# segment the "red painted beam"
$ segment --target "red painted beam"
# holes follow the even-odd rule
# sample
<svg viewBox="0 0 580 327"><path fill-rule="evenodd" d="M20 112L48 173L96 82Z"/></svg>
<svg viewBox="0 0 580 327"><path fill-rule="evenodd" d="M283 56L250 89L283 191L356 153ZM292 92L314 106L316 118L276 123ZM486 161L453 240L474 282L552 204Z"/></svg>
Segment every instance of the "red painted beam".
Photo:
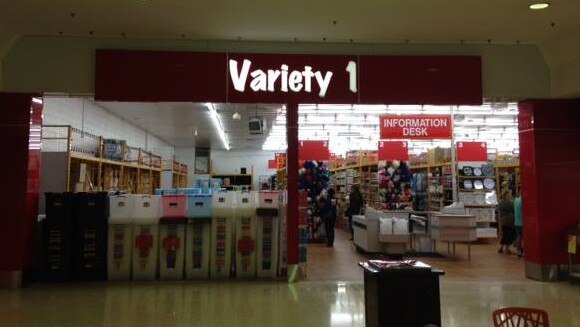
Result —
<svg viewBox="0 0 580 327"><path fill-rule="evenodd" d="M298 227L299 219L299 201L298 178L298 173L299 169L298 164L299 147L298 134L298 103L286 104L287 145L287 191L288 195L287 212L287 236L288 256L287 260L289 265L294 265L299 263L299 247L298 240L299 232Z"/></svg>

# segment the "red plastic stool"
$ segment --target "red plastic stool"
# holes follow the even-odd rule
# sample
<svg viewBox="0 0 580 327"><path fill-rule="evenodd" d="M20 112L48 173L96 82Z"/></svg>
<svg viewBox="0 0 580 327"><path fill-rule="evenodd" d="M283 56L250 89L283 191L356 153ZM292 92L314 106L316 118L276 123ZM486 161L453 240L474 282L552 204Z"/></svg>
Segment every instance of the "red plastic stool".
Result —
<svg viewBox="0 0 580 327"><path fill-rule="evenodd" d="M526 308L513 307L511 308L505 308L493 311L493 317L494 327L549 327L548 315L546 311L538 309Z"/></svg>

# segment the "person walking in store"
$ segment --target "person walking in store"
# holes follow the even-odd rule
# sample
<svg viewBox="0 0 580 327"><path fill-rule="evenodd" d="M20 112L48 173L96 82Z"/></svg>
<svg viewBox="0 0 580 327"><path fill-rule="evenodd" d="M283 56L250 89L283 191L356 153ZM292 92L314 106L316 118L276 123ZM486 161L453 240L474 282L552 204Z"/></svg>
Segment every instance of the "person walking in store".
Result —
<svg viewBox="0 0 580 327"><path fill-rule="evenodd" d="M513 204L514 208L514 222L516 235L516 239L515 244L517 257L520 258L523 256L523 217L521 197L520 190L518 193L515 199Z"/></svg>
<svg viewBox="0 0 580 327"><path fill-rule="evenodd" d="M324 223L325 230L327 239L327 247L333 247L334 241L336 219L337 209L336 205L335 192L333 188L329 188L327 192L322 204L322 216Z"/></svg>
<svg viewBox="0 0 580 327"><path fill-rule="evenodd" d="M499 218L501 226L502 233L502 237L500 243L500 247L497 253L503 253L510 254L510 246L514 243L515 233L515 226L514 205L512 201L512 196L510 190L502 194L502 199L499 206Z"/></svg>
<svg viewBox="0 0 580 327"><path fill-rule="evenodd" d="M347 212L351 234L351 241L354 237L354 230L352 222L353 218L353 215L360 215L362 212L363 202L363 198L358 185L354 184L352 187L351 193L349 195L349 207Z"/></svg>

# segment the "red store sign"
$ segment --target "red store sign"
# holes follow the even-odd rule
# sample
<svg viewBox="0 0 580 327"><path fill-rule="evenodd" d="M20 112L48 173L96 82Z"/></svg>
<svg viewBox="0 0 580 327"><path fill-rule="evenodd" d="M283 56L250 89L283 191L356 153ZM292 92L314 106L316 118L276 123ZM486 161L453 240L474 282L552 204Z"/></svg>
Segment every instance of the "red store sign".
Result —
<svg viewBox="0 0 580 327"><path fill-rule="evenodd" d="M482 103L482 83L481 56L370 56L259 54L116 50L96 50L95 99L99 101L122 101L157 102L166 101L252 103L318 103L351 104L421 104L478 105Z"/></svg>
<svg viewBox="0 0 580 327"><path fill-rule="evenodd" d="M419 140L442 139L452 139L452 120L450 115L384 115L379 117L380 121L380 135L381 139L412 139Z"/></svg>
<svg viewBox="0 0 580 327"><path fill-rule="evenodd" d="M487 142L457 142L457 162L486 162L488 159L487 146Z"/></svg>
<svg viewBox="0 0 580 327"><path fill-rule="evenodd" d="M328 161L330 157L330 152L328 146L328 141L299 141L299 160L304 161L310 160L323 161Z"/></svg>
<svg viewBox="0 0 580 327"><path fill-rule="evenodd" d="M408 161L409 159L408 146L406 141L379 141L378 148L378 159L387 161L391 160L395 160Z"/></svg>

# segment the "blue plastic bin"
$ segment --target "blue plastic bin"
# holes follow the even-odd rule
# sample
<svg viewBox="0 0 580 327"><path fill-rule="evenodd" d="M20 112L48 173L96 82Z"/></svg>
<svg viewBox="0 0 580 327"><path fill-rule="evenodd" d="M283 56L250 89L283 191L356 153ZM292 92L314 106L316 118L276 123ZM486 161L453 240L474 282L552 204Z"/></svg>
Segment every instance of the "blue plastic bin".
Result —
<svg viewBox="0 0 580 327"><path fill-rule="evenodd" d="M181 188L177 189L177 194L192 195L198 195L202 193L201 189L197 188Z"/></svg>
<svg viewBox="0 0 580 327"><path fill-rule="evenodd" d="M212 214L212 199L211 195L187 195L188 207L188 218L210 218Z"/></svg>

